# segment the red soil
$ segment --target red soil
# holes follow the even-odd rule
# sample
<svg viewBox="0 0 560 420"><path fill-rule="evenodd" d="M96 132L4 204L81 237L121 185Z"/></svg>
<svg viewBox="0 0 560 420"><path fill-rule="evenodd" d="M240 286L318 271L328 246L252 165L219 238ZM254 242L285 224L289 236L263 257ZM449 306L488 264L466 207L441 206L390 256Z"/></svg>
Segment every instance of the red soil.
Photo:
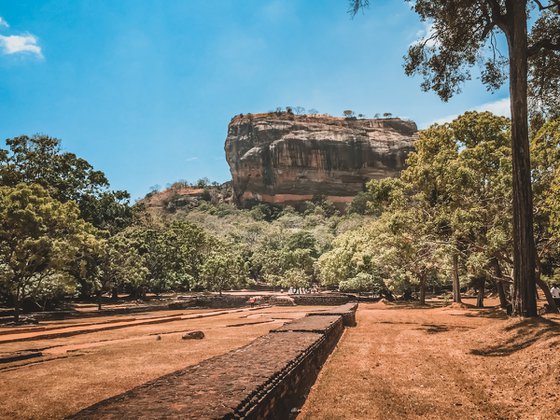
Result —
<svg viewBox="0 0 560 420"><path fill-rule="evenodd" d="M508 319L497 309L482 310L461 308L418 308L406 305L378 304L361 304L357 314L358 326L346 330L338 346L323 369L300 415L301 419L449 419L515 419L519 418L546 419L560 419L560 315L551 315L535 320Z"/></svg>

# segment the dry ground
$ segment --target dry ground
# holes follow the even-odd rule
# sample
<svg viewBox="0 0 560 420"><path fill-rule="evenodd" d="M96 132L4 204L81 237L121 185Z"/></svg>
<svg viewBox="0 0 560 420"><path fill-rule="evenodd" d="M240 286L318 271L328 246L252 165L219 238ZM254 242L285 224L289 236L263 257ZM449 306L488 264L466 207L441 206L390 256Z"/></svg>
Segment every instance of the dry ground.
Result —
<svg viewBox="0 0 560 420"><path fill-rule="evenodd" d="M550 315L539 320L527 321L507 319L499 311L453 308L421 308L410 306L377 304L361 304L357 314L358 326L346 330L338 346L323 369L300 415L300 419L528 419L560 419L560 316Z"/></svg>
<svg viewBox="0 0 560 420"><path fill-rule="evenodd" d="M150 380L244 345L278 327L289 320L302 317L305 313L325 309L324 307L299 307L270 307L239 310L188 310L151 312L143 314L123 315L42 323L40 327L28 327L21 329L0 328L0 357L21 352L40 351L43 356L10 363L0 363L0 419L28 419L62 418L101 400L121 393ZM181 340L182 333L193 330L202 330L206 336L203 340ZM69 332L74 335L65 336Z"/></svg>

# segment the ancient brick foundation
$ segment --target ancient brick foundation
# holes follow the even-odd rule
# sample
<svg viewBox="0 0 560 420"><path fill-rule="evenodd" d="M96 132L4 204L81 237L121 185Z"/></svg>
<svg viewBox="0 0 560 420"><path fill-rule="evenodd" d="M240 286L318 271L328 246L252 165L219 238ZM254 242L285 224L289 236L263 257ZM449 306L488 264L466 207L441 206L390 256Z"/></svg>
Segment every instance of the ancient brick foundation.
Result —
<svg viewBox="0 0 560 420"><path fill-rule="evenodd" d="M344 329L343 314L325 314L318 316L309 316L290 322L241 348L206 360L198 364L164 376L133 389L125 393L98 403L72 416L76 419L165 418L229 419L239 418L252 419L288 419L292 409L302 405L323 364L336 345Z"/></svg>
<svg viewBox="0 0 560 420"><path fill-rule="evenodd" d="M344 305L350 301L350 296L339 294L307 294L303 295L291 294L283 294L276 296L269 296L265 295L261 297L262 302L269 303L276 305L292 305L294 304L304 306L333 306ZM214 308L231 308L247 306L249 298L253 295L237 295L233 296L224 294L223 296L194 296L179 300L168 304L168 309L187 309L195 307Z"/></svg>
<svg viewBox="0 0 560 420"><path fill-rule="evenodd" d="M309 314L306 316L342 316L343 322L345 326L350 327L356 326L356 318L355 314L358 306L358 304L354 302L347 304L323 311Z"/></svg>
<svg viewBox="0 0 560 420"><path fill-rule="evenodd" d="M221 296L193 296L168 304L168 309L187 309L197 307L211 308L215 309L224 308L234 308L247 306L248 302L249 296L238 296L225 295Z"/></svg>
<svg viewBox="0 0 560 420"><path fill-rule="evenodd" d="M309 306L317 305L320 306L324 305L327 306L344 305L350 301L349 297L345 295L331 294L308 294L304 295L288 295L293 298L296 305Z"/></svg>

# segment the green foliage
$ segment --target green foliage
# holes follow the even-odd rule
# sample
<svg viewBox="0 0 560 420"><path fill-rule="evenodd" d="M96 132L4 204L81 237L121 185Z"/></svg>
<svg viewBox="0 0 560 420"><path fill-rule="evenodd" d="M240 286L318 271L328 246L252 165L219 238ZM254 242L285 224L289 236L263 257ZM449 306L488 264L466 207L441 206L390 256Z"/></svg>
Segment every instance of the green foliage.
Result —
<svg viewBox="0 0 560 420"><path fill-rule="evenodd" d="M405 70L407 75L419 75L423 77L422 90L434 90L445 102L461 90L463 84L471 78L471 69L477 64L482 64L480 79L490 91L497 90L509 79L512 116L511 145L512 149L513 245L515 249L513 255L514 313L524 316L537 316L535 281L535 241L533 229L533 212L528 127L529 105L533 112L546 114L550 117L558 116L560 83L560 8L557 0L460 0L452 2L448 0L415 0L412 6L423 22L429 23L425 36L410 47L406 57ZM352 14L369 5L369 0L350 0ZM507 57L502 54L496 41L497 35L503 35L508 47Z"/></svg>
<svg viewBox="0 0 560 420"><path fill-rule="evenodd" d="M429 285L439 286L448 284L454 267L466 286L471 278L505 281L512 268L511 214L512 198L510 136L510 120L487 113L469 112L448 124L433 126L421 133L405 169L397 179L373 180L349 207L350 214L342 215L322 197L315 197L304 213L262 204L245 211L231 205L206 202L185 212L163 217L148 213L141 203L131 209L132 223L114 224L111 230L99 230L86 221L77 204L59 191L73 191L57 182L55 175L35 161L33 149L39 148L48 167L63 155L45 138L26 148L23 141L17 142L18 150L2 160L2 176L32 178L52 180L56 188L24 183L0 187L0 240L0 294L18 302L25 298L44 303L63 295L79 293L83 297L109 292L125 292L139 298L150 292L188 291L195 287L216 291L241 287L251 280L286 287L306 287L317 282L343 290L404 293L413 288L424 290ZM560 123L556 120L542 120L535 126L532 147L535 202L535 222L540 270L546 279L558 278L560 234ZM96 187L73 190L77 199L99 203L105 199ZM96 223L103 226L103 218L118 218L120 213L96 211L87 218L99 217ZM24 164L15 171L13 156L20 156ZM107 210L114 204L109 197L99 208ZM75 176L86 181L91 167Z"/></svg>
<svg viewBox="0 0 560 420"><path fill-rule="evenodd" d="M238 288L247 283L247 271L243 259L239 253L229 245L224 243L217 243L204 262L201 268L201 281L208 290L221 292L226 289L234 288Z"/></svg>
<svg viewBox="0 0 560 420"><path fill-rule="evenodd" d="M312 277L304 270L300 268L290 268L283 273L282 276L278 276L278 280L276 284L284 288L308 288L311 284Z"/></svg>
<svg viewBox="0 0 560 420"><path fill-rule="evenodd" d="M312 198L312 201L306 203L305 214L313 214L321 216L330 217L340 214L335 205L327 200L325 196L321 195L317 195Z"/></svg>
<svg viewBox="0 0 560 420"><path fill-rule="evenodd" d="M529 94L534 100L534 107L557 116L560 94L560 13L555 2L538 1L516 0L522 8L526 8L527 16L534 20L526 40L514 38L513 34L515 29L512 17L513 0L459 0L451 3L447 0L418 0L413 3L413 8L423 22L430 22L430 27L425 36L411 46L406 57L405 70L408 75L418 74L423 77L422 89L435 91L442 99L447 101L455 94L460 92L463 84L472 78L471 69L479 63L482 80L489 90L497 90L508 80L508 69L509 57L504 57L497 45L496 38L500 32L505 33L512 44L528 42L526 50L529 60ZM359 10L369 6L369 0L349 0L350 11L354 16ZM516 22L515 24L527 25L527 22Z"/></svg>
<svg viewBox="0 0 560 420"><path fill-rule="evenodd" d="M100 229L105 229L114 233L130 224L132 214L128 203L130 195L125 191L109 191L109 183L104 173L93 168L87 161L71 153L61 151L61 143L58 139L36 134L34 137L22 136L6 140L7 149L0 149L0 186L15 186L20 183L33 184L38 184L47 189L52 198L62 202L74 201L78 205L82 218Z"/></svg>
<svg viewBox="0 0 560 420"><path fill-rule="evenodd" d="M19 184L13 187L9 186L0 186L0 279L3 290L12 296L17 310L21 301L29 297L46 296L51 295L57 290L62 293L71 291L73 285L68 277L67 270L82 248L92 249L102 246L95 236L95 229L89 224L79 218L79 211L74 202L62 203L52 198L44 188L36 184Z"/></svg>
<svg viewBox="0 0 560 420"><path fill-rule="evenodd" d="M278 206L273 205L266 203L261 203L253 207L250 211L251 215L255 220L260 221L265 220L263 221L271 222L279 217L282 213L282 208Z"/></svg>
<svg viewBox="0 0 560 420"><path fill-rule="evenodd" d="M489 279L494 277L495 260L508 272L511 268L511 155L509 147L509 120L486 113L465 113L450 124L432 126L421 133L414 152L409 155L406 168L398 179L375 180L368 183L368 190L360 198L359 208L378 218L360 229L353 229L334 240L332 249L320 257L316 265L318 275L324 285L331 285L352 281L359 275L380 276L388 288L399 293L414 285L440 284L450 278L452 254L459 254L462 277L485 275Z"/></svg>
<svg viewBox="0 0 560 420"><path fill-rule="evenodd" d="M533 187L535 198L535 235L539 265L539 269L548 271L547 275L553 275L553 270L549 265L556 265L555 261L559 260L558 250L560 245L560 119L547 121L536 134L533 140L531 149L533 168Z"/></svg>
<svg viewBox="0 0 560 420"><path fill-rule="evenodd" d="M354 277L350 279L341 281L339 284L340 291L345 292L367 292L380 293L385 287L385 285L382 278L373 274L361 272Z"/></svg>

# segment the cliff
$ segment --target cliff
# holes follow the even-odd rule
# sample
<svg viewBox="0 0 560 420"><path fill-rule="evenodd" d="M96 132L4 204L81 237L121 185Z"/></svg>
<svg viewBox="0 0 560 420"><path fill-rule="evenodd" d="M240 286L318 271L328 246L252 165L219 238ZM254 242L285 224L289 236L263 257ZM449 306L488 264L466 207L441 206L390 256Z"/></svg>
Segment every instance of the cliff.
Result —
<svg viewBox="0 0 560 420"><path fill-rule="evenodd" d="M226 157L232 176L234 201L245 207L256 201L288 205L293 205L310 200L317 195L323 195L330 201L341 206L350 201L359 192L364 190L365 183L369 180L397 176L404 166L407 155L413 148L413 143L417 136L416 123L397 119L353 119L307 115L301 116L285 113L268 113L233 117L229 125L225 148Z"/></svg>

